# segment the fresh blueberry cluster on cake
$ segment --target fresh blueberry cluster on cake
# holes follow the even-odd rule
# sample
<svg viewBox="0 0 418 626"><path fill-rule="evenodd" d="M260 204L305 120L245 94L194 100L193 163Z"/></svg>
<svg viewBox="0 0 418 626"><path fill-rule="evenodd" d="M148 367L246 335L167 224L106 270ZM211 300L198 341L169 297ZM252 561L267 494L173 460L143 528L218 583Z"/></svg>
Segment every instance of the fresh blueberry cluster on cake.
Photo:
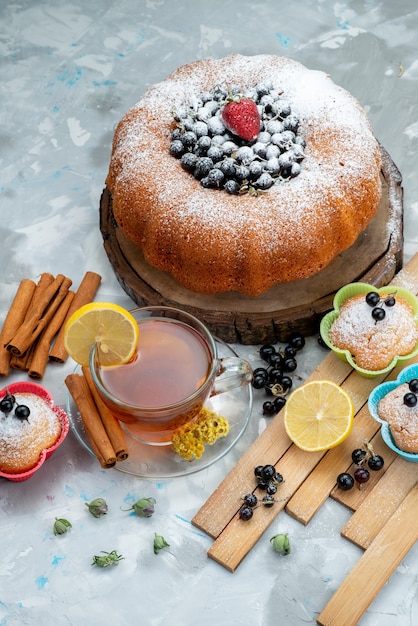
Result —
<svg viewBox="0 0 418 626"><path fill-rule="evenodd" d="M233 291L257 297L276 285L308 278L318 273L355 242L376 215L381 201L381 150L364 111L353 95L332 82L324 72L311 70L287 58L270 55L245 56L233 54L221 59L206 59L179 67L161 82L150 87L138 103L123 116L116 128L106 184L111 196L114 219L120 232L139 248L138 253L152 268L165 272L184 288L199 294L216 294Z"/></svg>
<svg viewBox="0 0 418 626"><path fill-rule="evenodd" d="M203 187L224 189L228 193L234 194L250 192L255 193L269 189L276 182L282 182L299 174L304 156L305 140L298 132L299 118L292 113L291 105L282 92L274 88L272 83L261 82L248 89L243 89L236 85L217 85L212 91L203 93L174 112L176 126L171 135L170 153L180 159L182 167L200 181Z"/></svg>

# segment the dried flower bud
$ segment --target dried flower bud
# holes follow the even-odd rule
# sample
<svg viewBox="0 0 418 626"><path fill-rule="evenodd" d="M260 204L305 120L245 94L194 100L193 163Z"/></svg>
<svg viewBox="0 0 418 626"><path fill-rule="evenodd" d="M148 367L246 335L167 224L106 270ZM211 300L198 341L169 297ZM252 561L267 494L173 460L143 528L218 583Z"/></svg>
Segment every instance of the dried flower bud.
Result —
<svg viewBox="0 0 418 626"><path fill-rule="evenodd" d="M90 513L95 517L98 518L106 514L108 510L108 506L106 502L103 498L96 498L89 503L85 503L88 508Z"/></svg>
<svg viewBox="0 0 418 626"><path fill-rule="evenodd" d="M156 501L152 496L148 498L142 498L133 504L133 506L128 509L122 509L128 511L134 510L135 514L141 517L151 517L155 511L155 507Z"/></svg>
<svg viewBox="0 0 418 626"><path fill-rule="evenodd" d="M53 528L54 535L61 535L67 533L68 531L72 526L72 524L67 520L63 518L55 518L55 520Z"/></svg>
<svg viewBox="0 0 418 626"><path fill-rule="evenodd" d="M154 554L158 554L159 551L166 547L167 547L171 546L166 541L163 536L159 535L156 532L154 535Z"/></svg>
<svg viewBox="0 0 418 626"><path fill-rule="evenodd" d="M278 534L274 536L269 540L273 543L272 544L274 551L286 555L290 554L291 550L290 543L287 534Z"/></svg>
<svg viewBox="0 0 418 626"><path fill-rule="evenodd" d="M117 554L116 550L112 550L114 551L108 552L102 551L101 554L105 555L103 556L97 555L93 556L93 560L91 564L92 566L95 565L101 567L108 567L117 563L125 557Z"/></svg>

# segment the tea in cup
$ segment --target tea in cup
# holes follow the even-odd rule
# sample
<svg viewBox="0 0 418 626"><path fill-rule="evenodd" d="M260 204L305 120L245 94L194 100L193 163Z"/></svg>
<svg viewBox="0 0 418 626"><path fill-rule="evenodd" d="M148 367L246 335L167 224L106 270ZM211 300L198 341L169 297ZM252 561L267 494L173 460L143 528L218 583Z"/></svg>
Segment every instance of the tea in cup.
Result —
<svg viewBox="0 0 418 626"><path fill-rule="evenodd" d="M121 421L133 436L141 442L156 445L169 445L175 430L196 417L209 397L249 383L252 379L252 368L246 361L238 357L218 358L216 342L206 326L189 313L169 307L142 307L131 311L139 326L139 338L136 355L129 363L116 366L101 366L100 361L100 346L92 346L90 357L90 368L93 380L101 396L116 418Z"/></svg>

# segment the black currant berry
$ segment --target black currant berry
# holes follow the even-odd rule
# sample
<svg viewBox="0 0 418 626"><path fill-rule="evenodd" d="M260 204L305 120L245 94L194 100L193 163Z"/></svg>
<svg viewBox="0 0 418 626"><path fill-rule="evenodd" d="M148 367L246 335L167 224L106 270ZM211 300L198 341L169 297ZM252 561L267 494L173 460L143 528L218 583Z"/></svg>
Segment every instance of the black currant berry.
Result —
<svg viewBox="0 0 418 626"><path fill-rule="evenodd" d="M269 356L268 361L269 365L273 367L274 368L280 368L282 364L283 360L282 356L278 353L274 353Z"/></svg>
<svg viewBox="0 0 418 626"><path fill-rule="evenodd" d="M345 491L349 490L353 487L355 482L354 479L351 474L345 472L338 475L337 480L337 486L341 489Z"/></svg>
<svg viewBox="0 0 418 626"><path fill-rule="evenodd" d="M254 474L256 478L261 478L263 474L263 466L261 465L257 466L256 466L254 470Z"/></svg>
<svg viewBox="0 0 418 626"><path fill-rule="evenodd" d="M274 367L269 371L268 378L269 382L276 384L281 382L283 377L283 372L281 368L279 367Z"/></svg>
<svg viewBox="0 0 418 626"><path fill-rule="evenodd" d="M361 464L364 459L366 455L366 451L364 449L358 448L354 450L353 451L351 455L353 463L357 464Z"/></svg>
<svg viewBox="0 0 418 626"><path fill-rule="evenodd" d="M409 381L409 387L410 391L414 393L418 393L418 379L416 378Z"/></svg>
<svg viewBox="0 0 418 626"><path fill-rule="evenodd" d="M366 296L366 301L369 306L374 307L379 303L380 299L380 295L376 292L369 292Z"/></svg>
<svg viewBox="0 0 418 626"><path fill-rule="evenodd" d="M382 308L378 306L372 309L372 318L376 321L381 321L385 318L386 314L383 308Z"/></svg>
<svg viewBox="0 0 418 626"><path fill-rule="evenodd" d="M271 507L273 506L275 501L274 499L274 495L270 494L265 494L267 495L263 496L262 501L263 505L270 508Z"/></svg>
<svg viewBox="0 0 418 626"><path fill-rule="evenodd" d="M384 303L387 307L393 307L396 303L395 297L391 296L389 296L385 298Z"/></svg>
<svg viewBox="0 0 418 626"><path fill-rule="evenodd" d="M28 418L30 414L30 409L25 405L17 405L15 409L15 411L14 415L19 419L24 420L28 420Z"/></svg>
<svg viewBox="0 0 418 626"><path fill-rule="evenodd" d="M287 391L290 390L293 384L293 381L291 377L289 376L284 375L281 381L281 385L283 389L283 391Z"/></svg>
<svg viewBox="0 0 418 626"><path fill-rule="evenodd" d="M267 480L269 480L273 479L276 474L276 471L274 466L270 464L268 464L263 466L263 478Z"/></svg>
<svg viewBox="0 0 418 626"><path fill-rule="evenodd" d="M261 346L260 351L259 349L260 358L267 362L270 355L275 353L276 352L275 347L269 344L266 344Z"/></svg>
<svg viewBox="0 0 418 626"><path fill-rule="evenodd" d="M366 483L369 479L370 478L370 474L368 470L364 467L360 467L355 470L354 475L355 480L360 484Z"/></svg>
<svg viewBox="0 0 418 626"><path fill-rule="evenodd" d="M258 499L256 495L252 493L247 493L243 498L244 503L252 508L256 506L258 502Z"/></svg>
<svg viewBox="0 0 418 626"><path fill-rule="evenodd" d="M273 495L277 492L277 488L276 484L272 481L270 482L269 482L267 486L266 493L269 495Z"/></svg>
<svg viewBox="0 0 418 626"><path fill-rule="evenodd" d="M411 408L416 406L418 401L417 395L415 393L409 392L404 395L403 400L403 401L406 406Z"/></svg>
<svg viewBox="0 0 418 626"><path fill-rule="evenodd" d="M288 372L292 372L296 370L297 366L297 362L295 358L293 357L289 357L285 359L283 363L283 367L284 371Z"/></svg>
<svg viewBox="0 0 418 626"><path fill-rule="evenodd" d="M5 414L7 414L11 412L13 408L14 404L12 400L11 401L10 396L5 396L0 402L0 411L1 411Z"/></svg>
<svg viewBox="0 0 418 626"><path fill-rule="evenodd" d="M305 340L303 336L298 334L294 334L289 338L288 342L294 349L298 351L302 349L305 345Z"/></svg>
<svg viewBox="0 0 418 626"><path fill-rule="evenodd" d="M251 519L253 515L253 508L247 505L244 505L240 508L239 513L239 518L242 520L247 521Z"/></svg>
<svg viewBox="0 0 418 626"><path fill-rule="evenodd" d="M297 350L292 346L291 345L287 345L284 349L284 353L286 357L295 357L297 353Z"/></svg>
<svg viewBox="0 0 418 626"><path fill-rule="evenodd" d="M286 403L286 398L283 396L277 396L273 402L273 403L275 410L276 414L277 413L283 408Z"/></svg>
<svg viewBox="0 0 418 626"><path fill-rule="evenodd" d="M370 469L374 471L378 471L382 469L384 465L384 460L380 455L374 454L368 459L368 465Z"/></svg>
<svg viewBox="0 0 418 626"><path fill-rule="evenodd" d="M276 408L274 402L274 401L267 400L262 404L263 415L271 416L275 414L276 412Z"/></svg>
<svg viewBox="0 0 418 626"><path fill-rule="evenodd" d="M283 482L284 480L282 474L278 472L276 472L274 479L275 482L278 483L278 484Z"/></svg>
<svg viewBox="0 0 418 626"><path fill-rule="evenodd" d="M256 389L261 389L265 386L266 382L266 379L261 375L253 375L252 383L251 383L253 388Z"/></svg>

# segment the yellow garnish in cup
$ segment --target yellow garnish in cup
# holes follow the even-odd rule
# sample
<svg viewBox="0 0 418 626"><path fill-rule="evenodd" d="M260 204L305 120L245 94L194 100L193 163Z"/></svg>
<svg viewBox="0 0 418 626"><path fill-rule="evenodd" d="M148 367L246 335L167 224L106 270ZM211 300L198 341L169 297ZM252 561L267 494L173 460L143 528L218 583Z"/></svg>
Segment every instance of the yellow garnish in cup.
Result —
<svg viewBox="0 0 418 626"><path fill-rule="evenodd" d="M123 364L129 362L135 353L139 337L139 331L137 322L129 312L117 304L105 302L92 302L81 307L73 313L67 322L65 327L64 346L71 358L81 365L88 365L90 351L93 344L97 343L100 350L100 363L107 366Z"/></svg>
<svg viewBox="0 0 418 626"><path fill-rule="evenodd" d="M308 382L295 389L288 398L284 408L284 425L289 438L301 449L314 452L326 450L334 447L343 442L351 432L354 416L354 407L351 399L345 390L330 380Z"/></svg>

